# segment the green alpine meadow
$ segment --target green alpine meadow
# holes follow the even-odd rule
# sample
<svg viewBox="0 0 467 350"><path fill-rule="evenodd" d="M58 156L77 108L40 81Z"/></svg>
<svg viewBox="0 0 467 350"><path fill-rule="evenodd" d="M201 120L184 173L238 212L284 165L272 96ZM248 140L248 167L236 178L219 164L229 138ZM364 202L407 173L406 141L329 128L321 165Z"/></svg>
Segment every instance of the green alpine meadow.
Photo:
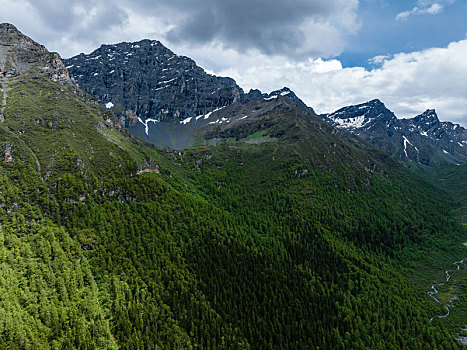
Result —
<svg viewBox="0 0 467 350"><path fill-rule="evenodd" d="M109 91L97 82L85 92L61 57L21 33L12 24L0 24L0 340L0 349L451 349L460 349L467 333L467 231L467 169L461 153L450 159L434 146L427 147L435 156L436 166L397 157L365 139L342 131L322 118L287 89L268 96L236 91L229 97L214 97L206 87L196 96L176 85L176 90L199 104L193 111L181 108L179 94L171 101L169 92L158 108L170 110L165 120L147 121L138 111L153 111L151 102L135 99L138 85L144 91L145 79L123 86L118 104ZM232 82L202 80L215 91L230 91ZM192 63L179 59L182 68ZM457 133L457 142L461 143L463 134Z"/></svg>

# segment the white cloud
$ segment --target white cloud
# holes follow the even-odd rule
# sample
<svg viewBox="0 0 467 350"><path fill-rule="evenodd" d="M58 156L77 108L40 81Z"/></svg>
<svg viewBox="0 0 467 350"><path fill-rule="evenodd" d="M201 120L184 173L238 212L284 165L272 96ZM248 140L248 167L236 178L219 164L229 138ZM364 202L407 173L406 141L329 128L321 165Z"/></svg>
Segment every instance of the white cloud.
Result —
<svg viewBox="0 0 467 350"><path fill-rule="evenodd" d="M460 123L467 127L467 59L467 39L451 43L445 48L433 48L417 52L396 54L391 58L374 58L382 64L377 68L370 70L361 67L343 68L339 60L310 59L302 63L298 63L279 57L268 57L257 53L253 55L243 55L233 50L221 50L214 48L206 50L190 51L191 56L198 58L200 64L206 66L210 65L210 55L223 62L225 66L217 68L214 73L233 77L244 89L257 88L267 92L287 85L301 98L319 113L331 112L343 106L360 103L376 98L380 99L401 118L414 116L429 108L435 108L441 120L448 120Z"/></svg>
<svg viewBox="0 0 467 350"><path fill-rule="evenodd" d="M436 3L427 9L424 10L423 9L421 13L433 14L437 14L441 12L443 10L443 6L439 4Z"/></svg>
<svg viewBox="0 0 467 350"><path fill-rule="evenodd" d="M435 15L441 13L445 6L438 3L434 3L429 7L424 8L416 7L409 11L405 11L400 13L396 16L396 20L406 20L409 16L413 15L424 14L430 14Z"/></svg>
<svg viewBox="0 0 467 350"><path fill-rule="evenodd" d="M379 65L383 64L386 60L390 58L390 56L386 55L378 55L368 60L368 63L374 65Z"/></svg>

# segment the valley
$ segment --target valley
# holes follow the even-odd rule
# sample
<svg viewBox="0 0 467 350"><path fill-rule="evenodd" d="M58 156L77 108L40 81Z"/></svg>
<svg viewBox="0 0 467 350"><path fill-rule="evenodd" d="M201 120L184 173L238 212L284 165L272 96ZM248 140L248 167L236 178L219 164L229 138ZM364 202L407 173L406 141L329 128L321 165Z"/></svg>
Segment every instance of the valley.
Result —
<svg viewBox="0 0 467 350"><path fill-rule="evenodd" d="M465 165L452 165L453 158L439 151L439 143L427 141L431 164L444 164L438 167L399 157L331 124L286 88L265 94L256 89L245 94L232 79L208 75L189 58L176 55L155 40L103 46L95 52L64 61L7 23L0 25L0 44L9 49L7 59L11 72L0 131L0 278L0 343L15 349L370 349L459 349L459 329L465 326L465 253L466 231L458 218L465 218ZM454 134L443 133L442 142L451 143L465 132L460 129ZM434 119L432 132L442 133L444 125ZM464 159L459 145L454 156L456 161Z"/></svg>

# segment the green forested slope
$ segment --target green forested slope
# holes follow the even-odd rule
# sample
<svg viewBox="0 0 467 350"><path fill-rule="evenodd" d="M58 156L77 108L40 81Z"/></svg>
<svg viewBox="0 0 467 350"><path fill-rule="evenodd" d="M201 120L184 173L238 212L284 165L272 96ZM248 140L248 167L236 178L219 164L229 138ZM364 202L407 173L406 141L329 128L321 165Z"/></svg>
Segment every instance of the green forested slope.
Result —
<svg viewBox="0 0 467 350"><path fill-rule="evenodd" d="M456 349L456 342L439 322L429 323L430 316L439 311L427 298L425 292L408 279L400 260L402 248L436 245L461 237L461 229L450 216L450 206L442 193L415 178L383 156L370 155L334 135L314 121L287 119L283 136L256 146L233 141L214 147L177 152L157 150L131 139L108 121L106 112L59 84L28 74L10 80L4 123L0 124L0 147L11 149L12 161L0 161L1 176L0 189L1 247L0 346L11 349L64 348L180 349L191 348L388 349ZM154 170L137 175L138 168Z"/></svg>
<svg viewBox="0 0 467 350"><path fill-rule="evenodd" d="M418 284L427 290L431 290L431 285L436 284L438 292L436 297L444 305L452 305L449 317L438 320L460 335L466 336L467 304L467 270L465 264L461 265L459 271L454 263L467 258L467 236L464 232L462 239L449 241L436 245L427 247L423 254L414 254L415 258L409 260ZM422 167L411 167L416 174L428 182L441 189L446 193L453 208L452 215L463 225L465 233L467 230L467 168L466 164L434 168ZM445 281L449 270L449 281ZM439 315L445 315L445 311Z"/></svg>

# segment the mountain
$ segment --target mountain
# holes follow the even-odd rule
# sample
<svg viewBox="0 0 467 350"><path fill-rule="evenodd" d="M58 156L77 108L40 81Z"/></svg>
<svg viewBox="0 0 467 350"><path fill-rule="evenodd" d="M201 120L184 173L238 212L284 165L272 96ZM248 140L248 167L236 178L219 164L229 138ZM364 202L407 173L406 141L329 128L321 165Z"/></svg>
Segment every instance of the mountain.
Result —
<svg viewBox="0 0 467 350"><path fill-rule="evenodd" d="M224 124L224 126L235 120L238 128L244 115L261 115L275 104L277 97L287 98L306 113L316 114L312 108L307 106L290 89L285 88L269 93L253 90L245 94L232 78L222 78L208 74L191 59L175 54L157 41L143 40L138 42L103 45L89 55L81 54L64 61L81 88L96 98L101 105L111 110L130 131L141 139L160 147L182 149L195 145L212 142L212 124ZM372 147L382 150L397 158L433 166L444 164L459 164L467 161L466 129L447 122L440 122L435 112L430 110L412 119L399 119L378 100L373 100L363 104L345 107L331 114L321 115L322 119L339 129L356 136ZM245 113L237 118L235 113L240 109ZM205 140L206 131L211 136ZM261 101L270 103L257 103Z"/></svg>
<svg viewBox="0 0 467 350"><path fill-rule="evenodd" d="M81 88L96 98L100 104L113 112L119 118L119 122L144 141L160 146L181 149L191 146L195 139L200 139L201 127L216 121L214 117L218 111L232 105L248 103L252 101L272 101L279 96L286 97L304 109L313 112L287 87L267 94L257 90L252 90L247 94L230 78L217 77L206 73L189 58L176 55L157 41L143 40L138 42L103 46L88 55L82 54L65 60L67 67ZM222 118L229 118L229 114L223 113Z"/></svg>
<svg viewBox="0 0 467 350"><path fill-rule="evenodd" d="M68 79L54 79L54 75L39 69L53 55L39 45L22 47L25 38L7 24L0 27L1 60L8 61L3 53L14 46L16 53L7 57L19 66L30 65L13 76L4 76L4 121L0 123L0 241L1 272L0 292L0 344L11 349L190 349L277 349L431 348L458 349L455 335L461 322L429 319L444 312L444 308L427 297L426 290L410 279L410 270L419 264L433 272L423 257L438 251L450 259L452 246L460 247L466 234L451 216L453 206L446 194L425 182L381 152L370 152L358 142L351 142L288 95L287 90L231 104L209 115L200 129L200 145L179 151L155 148L134 137L104 108ZM454 301L457 313L463 305Z"/></svg>
<svg viewBox="0 0 467 350"><path fill-rule="evenodd" d="M129 131L142 140L160 147L167 147L175 149L184 149L195 145L199 146L207 144L213 145L222 140L232 137L237 140L246 137L251 134L280 124L277 118L278 114L273 111L278 108L293 109L297 111L297 115L306 116L306 118L316 118L313 110L309 108L287 87L267 94L252 90L239 102L217 108L203 115L192 116L178 122L167 122L152 120L146 120L129 127ZM267 116L272 113L275 115L274 120ZM288 120L285 125L292 120Z"/></svg>
<svg viewBox="0 0 467 350"><path fill-rule="evenodd" d="M342 108L333 113L321 116L325 121L339 129L357 136L376 148L381 149L399 159L412 161L433 166L444 164L458 164L467 162L467 130L459 125L448 122L440 122L435 110L428 110L416 117L408 119L398 119L380 100L373 100L366 103Z"/></svg>
<svg viewBox="0 0 467 350"><path fill-rule="evenodd" d="M68 69L75 78L80 87L96 98L103 105L110 109L121 118L121 122L128 126L134 126L139 120L146 121L178 122L192 116L203 115L213 110L239 101L244 95L243 90L237 85L233 79L218 77L208 74L191 59L187 57L177 55L165 47L158 41L143 40L135 43L122 43L114 45L103 45L88 55L82 54L65 60Z"/></svg>
<svg viewBox="0 0 467 350"><path fill-rule="evenodd" d="M70 76L61 59L57 53L50 53L44 46L37 43L28 37L19 32L16 27L10 24L2 23L0 26L0 40L2 44L0 47L0 65L1 67L0 74L7 78L14 77L27 72L33 71L39 74L44 75L55 81L71 81Z"/></svg>

